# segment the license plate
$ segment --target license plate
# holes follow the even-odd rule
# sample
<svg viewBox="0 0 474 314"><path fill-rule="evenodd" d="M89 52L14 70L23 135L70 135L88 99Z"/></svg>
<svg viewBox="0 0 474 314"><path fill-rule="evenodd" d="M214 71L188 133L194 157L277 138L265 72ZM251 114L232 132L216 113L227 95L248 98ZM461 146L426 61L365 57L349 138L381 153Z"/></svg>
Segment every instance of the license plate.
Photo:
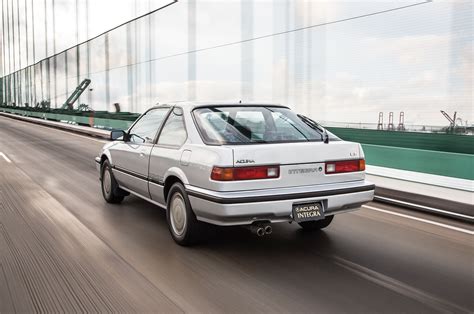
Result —
<svg viewBox="0 0 474 314"><path fill-rule="evenodd" d="M293 204L292 212L293 214L293 220L297 222L310 221L324 219L324 212L321 203L307 203L303 204Z"/></svg>

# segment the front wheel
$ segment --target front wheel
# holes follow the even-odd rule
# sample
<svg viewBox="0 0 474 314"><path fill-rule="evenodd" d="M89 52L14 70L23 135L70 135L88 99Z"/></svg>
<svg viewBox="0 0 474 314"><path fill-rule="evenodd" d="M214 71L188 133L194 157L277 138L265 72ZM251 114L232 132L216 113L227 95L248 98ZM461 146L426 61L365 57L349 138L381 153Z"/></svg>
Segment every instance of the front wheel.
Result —
<svg viewBox="0 0 474 314"><path fill-rule="evenodd" d="M323 229L330 225L332 221L334 216L332 215L330 216L328 216L321 220L313 221L309 221L297 223L305 230L312 231Z"/></svg>
<svg viewBox="0 0 474 314"><path fill-rule="evenodd" d="M116 180L112 172L111 167L108 161L109 160L105 160L102 165L101 182L101 187L103 196L105 200L109 203L113 203L117 204L123 201L125 195L124 191L120 189Z"/></svg>
<svg viewBox="0 0 474 314"><path fill-rule="evenodd" d="M176 243L183 246L188 246L197 243L201 235L202 227L202 223L198 221L192 209L186 192L183 185L180 183L175 183L171 188L168 195L167 204L167 221L171 235Z"/></svg>

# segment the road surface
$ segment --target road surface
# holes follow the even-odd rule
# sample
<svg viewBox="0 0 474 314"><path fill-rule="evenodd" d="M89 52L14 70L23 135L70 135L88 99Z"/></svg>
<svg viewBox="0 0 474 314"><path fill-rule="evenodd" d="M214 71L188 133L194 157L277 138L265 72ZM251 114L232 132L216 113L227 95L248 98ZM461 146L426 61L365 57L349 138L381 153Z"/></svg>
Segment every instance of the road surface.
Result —
<svg viewBox="0 0 474 314"><path fill-rule="evenodd" d="M0 312L21 311L85 311L230 312L273 312L428 313L441 312L472 313L474 309L474 250L472 226L374 202L358 211L337 216L330 227L323 232L305 233L294 224L276 224L272 236L257 238L243 228L215 228L207 241L196 247L184 248L173 243L167 228L165 213L160 209L135 197L129 197L120 205L107 204L102 198L94 159L104 142L100 140L6 118L0 116Z"/></svg>

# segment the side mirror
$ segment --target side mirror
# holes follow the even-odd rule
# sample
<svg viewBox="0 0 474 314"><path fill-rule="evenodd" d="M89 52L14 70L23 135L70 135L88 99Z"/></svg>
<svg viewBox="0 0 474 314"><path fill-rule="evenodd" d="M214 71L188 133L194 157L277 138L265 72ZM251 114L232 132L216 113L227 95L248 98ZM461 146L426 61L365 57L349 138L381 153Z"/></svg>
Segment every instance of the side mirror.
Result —
<svg viewBox="0 0 474 314"><path fill-rule="evenodd" d="M114 141L115 140L122 138L125 142L126 138L126 134L125 131L121 130L112 130L110 134L110 140Z"/></svg>

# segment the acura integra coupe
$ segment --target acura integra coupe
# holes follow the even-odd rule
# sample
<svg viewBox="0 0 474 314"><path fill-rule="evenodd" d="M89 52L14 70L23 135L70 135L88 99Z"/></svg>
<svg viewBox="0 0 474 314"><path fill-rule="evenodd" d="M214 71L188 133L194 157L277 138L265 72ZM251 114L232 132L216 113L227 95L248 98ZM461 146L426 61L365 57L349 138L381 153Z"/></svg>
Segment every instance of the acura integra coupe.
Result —
<svg viewBox="0 0 474 314"><path fill-rule="evenodd" d="M341 140L309 118L295 113L288 108L280 105L176 103L153 107L140 116L127 131L115 130L111 132L111 142L105 145L96 160L103 196L108 203L119 203L130 193L166 209L170 234L179 245L190 245L198 240L206 223L223 226L238 225L248 226L253 232L261 236L272 232L271 223L288 222L297 222L303 229L314 230L327 227L333 219L334 215L356 209L373 199L375 185L365 180L365 158L360 144Z"/></svg>

